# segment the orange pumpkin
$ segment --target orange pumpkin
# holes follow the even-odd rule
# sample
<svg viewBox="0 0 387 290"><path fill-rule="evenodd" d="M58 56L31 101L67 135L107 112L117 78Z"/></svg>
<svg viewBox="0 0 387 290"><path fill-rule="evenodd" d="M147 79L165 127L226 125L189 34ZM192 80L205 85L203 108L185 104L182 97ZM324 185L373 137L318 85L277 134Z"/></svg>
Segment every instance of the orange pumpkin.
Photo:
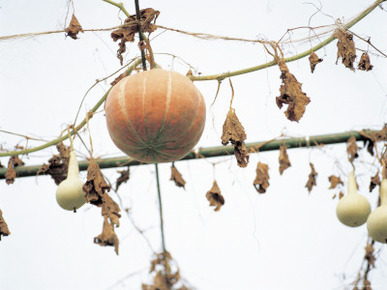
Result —
<svg viewBox="0 0 387 290"><path fill-rule="evenodd" d="M176 72L159 69L141 72L124 78L115 85L108 95L105 106L107 127L112 140L118 148L135 160L147 163L169 162L181 159L190 152L200 139L204 128L206 116L206 109L203 97L190 79Z"/></svg>

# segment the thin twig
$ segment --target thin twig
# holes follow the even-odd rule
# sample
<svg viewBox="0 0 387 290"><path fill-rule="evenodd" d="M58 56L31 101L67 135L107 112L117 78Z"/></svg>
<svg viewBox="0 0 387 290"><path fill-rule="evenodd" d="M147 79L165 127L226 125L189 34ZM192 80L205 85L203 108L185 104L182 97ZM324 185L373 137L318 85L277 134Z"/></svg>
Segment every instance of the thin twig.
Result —
<svg viewBox="0 0 387 290"><path fill-rule="evenodd" d="M164 225L163 218L162 203L161 194L159 176L158 165L159 164L155 163L156 174L157 188L159 205L160 223L161 236L162 242L162 246L163 252L166 252L165 240L164 233Z"/></svg>

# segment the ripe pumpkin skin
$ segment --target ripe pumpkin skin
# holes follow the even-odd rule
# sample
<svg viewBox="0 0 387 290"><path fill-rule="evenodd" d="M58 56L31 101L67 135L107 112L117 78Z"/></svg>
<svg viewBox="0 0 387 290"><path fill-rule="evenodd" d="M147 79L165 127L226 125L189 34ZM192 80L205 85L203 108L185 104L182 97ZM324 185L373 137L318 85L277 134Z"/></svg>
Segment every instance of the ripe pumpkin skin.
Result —
<svg viewBox="0 0 387 290"><path fill-rule="evenodd" d="M199 91L188 78L176 72L154 69L123 78L112 88L107 97L105 109L108 130L112 140L118 148L132 158L145 163L158 163L179 160L189 153L199 140L204 129L206 114L206 109L203 97Z"/></svg>

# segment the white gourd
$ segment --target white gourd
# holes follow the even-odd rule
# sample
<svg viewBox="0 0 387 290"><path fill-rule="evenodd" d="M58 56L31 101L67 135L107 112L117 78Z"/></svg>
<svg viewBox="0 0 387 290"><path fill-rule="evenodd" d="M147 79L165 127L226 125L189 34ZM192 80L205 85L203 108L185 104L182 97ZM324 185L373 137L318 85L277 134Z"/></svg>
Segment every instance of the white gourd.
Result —
<svg viewBox="0 0 387 290"><path fill-rule="evenodd" d="M79 208L86 203L85 195L82 188L83 188L84 182L81 181L79 177L79 169L76 155L74 151L70 151L68 170L67 178L60 183L57 189L56 194L56 198L57 202L63 209L68 210L75 210Z"/></svg>
<svg viewBox="0 0 387 290"><path fill-rule="evenodd" d="M358 193L357 188L355 176L353 170L348 177L347 194L339 200L337 205L336 212L337 216L341 223L347 226L352 227L357 227L362 225L366 222L371 210L370 205L367 199L363 196Z"/></svg>
<svg viewBox="0 0 387 290"><path fill-rule="evenodd" d="M367 227L369 235L376 241L383 243L387 243L387 179L383 179L380 185L379 192L380 193L381 205L372 212L368 218L367 223Z"/></svg>

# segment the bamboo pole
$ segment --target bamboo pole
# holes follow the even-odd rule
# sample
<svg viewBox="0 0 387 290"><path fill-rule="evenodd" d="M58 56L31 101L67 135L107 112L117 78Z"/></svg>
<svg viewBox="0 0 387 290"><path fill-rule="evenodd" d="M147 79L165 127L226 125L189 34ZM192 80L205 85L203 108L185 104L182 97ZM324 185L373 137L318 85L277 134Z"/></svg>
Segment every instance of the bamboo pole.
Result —
<svg viewBox="0 0 387 290"><path fill-rule="evenodd" d="M311 147L322 144L327 145L331 144L344 143L353 135L357 141L364 141L368 139L358 131L349 131L349 132L321 135L301 137L299 138L283 138L270 141L266 141L246 143L246 148L251 149L257 148L259 152L278 150L280 146L285 144L288 149L296 148ZM198 152L191 152L179 161L224 156L235 154L233 146L217 146L213 147L199 148ZM128 166L148 165L125 156L119 157L102 159L96 160L101 169ZM29 166L21 166L15 167L17 177L22 177L35 176L42 165L31 165ZM85 160L83 161L79 161L79 169L83 171L87 170L89 162ZM5 179L6 168L0 168L0 179ZM364 132L368 135L371 133L381 132L379 131L366 130Z"/></svg>

